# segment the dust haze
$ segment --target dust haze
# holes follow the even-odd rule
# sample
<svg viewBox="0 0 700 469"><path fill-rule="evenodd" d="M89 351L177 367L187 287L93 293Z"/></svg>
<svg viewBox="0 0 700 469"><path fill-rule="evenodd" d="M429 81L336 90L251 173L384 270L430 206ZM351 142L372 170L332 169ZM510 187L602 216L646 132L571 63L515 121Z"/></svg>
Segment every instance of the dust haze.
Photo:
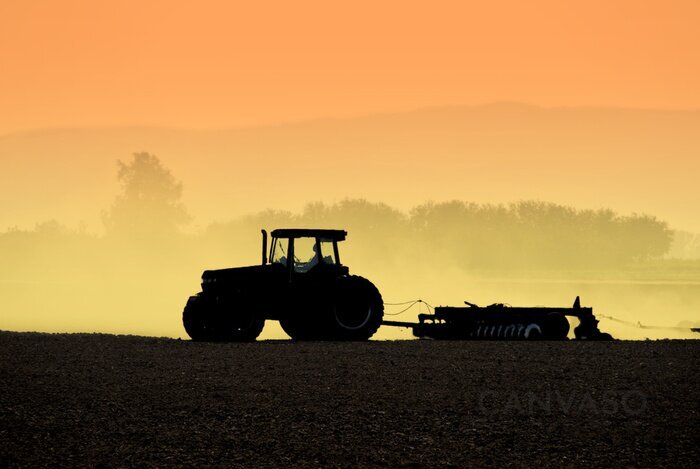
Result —
<svg viewBox="0 0 700 469"><path fill-rule="evenodd" d="M341 247L342 261L377 284L388 303L421 298L432 305L505 302L514 305L570 305L578 294L595 312L635 324L683 327L700 322L700 194L698 190L700 115L697 111L665 111L601 108L546 108L516 104L497 104L485 106L438 108L345 119L328 119L259 128L200 131L140 127L37 130L0 136L0 253L1 330L90 331L184 336L179 317L187 296L199 290L199 276L204 269L260 263L260 228L304 226L348 229L349 238ZM686 337L681 330L635 328L603 319L602 328L624 338ZM409 337L409 331L380 330L378 338ZM271 322L262 337L284 337ZM412 320L418 312L416 308L392 319Z"/></svg>
<svg viewBox="0 0 700 469"><path fill-rule="evenodd" d="M601 328L620 338L692 337L687 327L697 326L700 303L700 262L697 258L697 237L687 232L675 233L666 222L650 214L621 214L609 209L586 209L536 200L522 200L498 205L464 201L424 202L404 211L379 201L351 197L330 203L322 200L309 202L299 211L267 209L193 228L184 185L157 155L140 151L111 165L117 191L101 212L102 230L98 232L53 220L39 223L30 229L9 228L0 234L0 248L4 267L0 272L0 291L3 303L0 330L67 332L90 331L184 337L180 313L188 296L199 290L199 276L204 269L249 265L260 263L260 229L283 227L345 228L349 231L348 240L341 244L341 259L353 272L370 278L379 288L386 302L399 302L420 298L433 305L459 305L465 300L480 304L503 302L515 305L569 306L577 295L598 314L641 325L665 325L667 329L635 328L603 318ZM381 339L410 338L410 332L383 328L375 337ZM285 338L277 324L269 321L261 338ZM417 307L392 318L412 321L421 310ZM395 315L401 309L387 305L386 314ZM671 258L670 253L683 253L686 258Z"/></svg>

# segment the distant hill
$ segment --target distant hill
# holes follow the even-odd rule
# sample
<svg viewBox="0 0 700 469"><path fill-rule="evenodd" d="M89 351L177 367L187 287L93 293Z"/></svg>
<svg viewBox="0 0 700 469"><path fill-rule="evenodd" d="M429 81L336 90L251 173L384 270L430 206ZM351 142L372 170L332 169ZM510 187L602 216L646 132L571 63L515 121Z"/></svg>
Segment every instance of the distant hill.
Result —
<svg viewBox="0 0 700 469"><path fill-rule="evenodd" d="M297 209L310 200L336 201L345 197L365 197L405 209L428 200L464 199L480 202L506 202L519 199L540 199L582 207L610 207L623 213L646 212L669 221L673 228L700 232L698 175L700 170L700 112L593 108L545 108L515 104L496 104L483 106L426 109L345 119L327 119L258 128L203 131L145 127L49 129L0 136L0 230L12 225L31 226L37 221L53 218L72 225L84 221L89 228L100 227L100 212L108 207L117 191L115 160L127 160L134 151L154 152L185 186L185 202L198 225L265 208Z"/></svg>

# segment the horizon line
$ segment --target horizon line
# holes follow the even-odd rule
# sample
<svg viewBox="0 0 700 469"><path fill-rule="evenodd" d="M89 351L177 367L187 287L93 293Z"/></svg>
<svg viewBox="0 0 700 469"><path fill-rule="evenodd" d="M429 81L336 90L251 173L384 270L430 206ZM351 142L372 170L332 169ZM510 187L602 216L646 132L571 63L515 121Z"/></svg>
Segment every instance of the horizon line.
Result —
<svg viewBox="0 0 700 469"><path fill-rule="evenodd" d="M50 131L83 130L125 130L130 129L137 130L171 130L183 132L203 133L227 131L237 131L267 129L330 121L350 121L376 117L418 113L427 111L503 107L516 107L548 111L575 110L597 110L651 112L670 113L700 113L700 108L635 107L607 105L562 105L548 106L518 101L505 101L493 101L476 104L430 105L401 109L341 115L332 115L277 121L262 122L257 124L228 125L204 127L163 124L129 123L99 124L72 124L41 126L0 132L0 138Z"/></svg>

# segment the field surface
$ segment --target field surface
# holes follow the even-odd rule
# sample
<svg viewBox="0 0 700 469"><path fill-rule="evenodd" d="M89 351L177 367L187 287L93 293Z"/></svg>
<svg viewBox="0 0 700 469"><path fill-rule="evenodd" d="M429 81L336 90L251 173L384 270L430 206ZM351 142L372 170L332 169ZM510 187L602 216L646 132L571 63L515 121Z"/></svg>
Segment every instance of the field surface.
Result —
<svg viewBox="0 0 700 469"><path fill-rule="evenodd" d="M296 343L278 341L243 344L207 344L144 337L76 334L62 335L0 332L0 466L171 466L368 466L560 465L571 466L695 466L700 458L700 341L661 341L594 343L559 342L555 343L402 341L358 343Z"/></svg>

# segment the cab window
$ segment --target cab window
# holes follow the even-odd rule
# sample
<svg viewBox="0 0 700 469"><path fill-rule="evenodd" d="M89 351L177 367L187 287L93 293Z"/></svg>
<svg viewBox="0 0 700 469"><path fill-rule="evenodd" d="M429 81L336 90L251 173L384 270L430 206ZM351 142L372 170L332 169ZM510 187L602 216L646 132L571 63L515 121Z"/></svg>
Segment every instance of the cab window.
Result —
<svg viewBox="0 0 700 469"><path fill-rule="evenodd" d="M334 248L333 245L333 241L328 239L320 239L319 241L321 260L324 264L332 265L336 264Z"/></svg>
<svg viewBox="0 0 700 469"><path fill-rule="evenodd" d="M271 259L271 264L280 264L286 266L287 264L287 247L288 239L280 238L276 238L273 245Z"/></svg>

